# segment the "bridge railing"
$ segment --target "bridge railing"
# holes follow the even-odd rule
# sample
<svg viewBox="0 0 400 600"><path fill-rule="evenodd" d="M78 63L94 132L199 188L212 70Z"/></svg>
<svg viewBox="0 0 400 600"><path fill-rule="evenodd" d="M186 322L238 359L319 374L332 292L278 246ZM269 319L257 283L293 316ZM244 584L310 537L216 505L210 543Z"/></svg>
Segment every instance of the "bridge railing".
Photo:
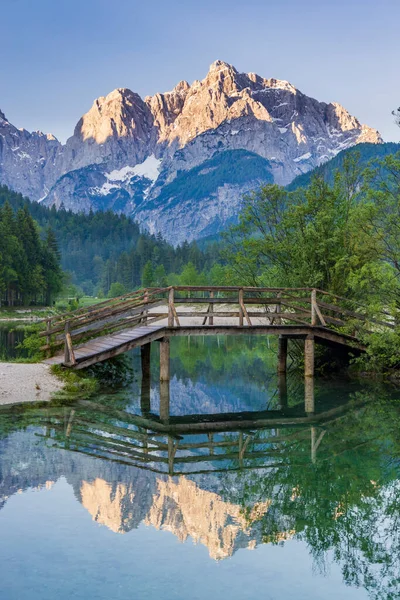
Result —
<svg viewBox="0 0 400 600"><path fill-rule="evenodd" d="M393 320L389 312L379 311L372 315L366 306L343 297L315 288L266 288L227 286L223 287L211 286L174 286L169 289L168 326L180 326L182 319L203 318L202 324L214 325L217 321L230 320L229 324L253 326L267 320L270 325L295 324L328 327L343 330L356 336L358 331L375 330L380 327L393 328ZM204 311L190 310L190 305L197 307L206 306Z"/></svg>
<svg viewBox="0 0 400 600"><path fill-rule="evenodd" d="M64 345L65 351L65 357L69 359L73 358L73 344L82 343L91 339L145 323L149 324L166 317L166 312L157 313L153 310L150 315L149 310L166 305L166 298L169 288L153 288L151 289L143 289L87 307L52 317L46 320L46 329L39 333L40 337L46 338L46 342L40 349L45 352L54 352Z"/></svg>
<svg viewBox="0 0 400 600"><path fill-rule="evenodd" d="M90 306L49 318L46 322L46 330L38 334L47 340L42 347L43 351L54 352L64 346L65 362L74 364L74 346L103 335L114 333L124 329L165 321L165 326L172 327L194 324L203 326L226 325L249 327L256 325L299 325L335 329L357 338L361 332L395 327L389 313L383 311L373 315L361 304L316 288L268 288L241 286L170 286L163 288L146 288Z"/></svg>

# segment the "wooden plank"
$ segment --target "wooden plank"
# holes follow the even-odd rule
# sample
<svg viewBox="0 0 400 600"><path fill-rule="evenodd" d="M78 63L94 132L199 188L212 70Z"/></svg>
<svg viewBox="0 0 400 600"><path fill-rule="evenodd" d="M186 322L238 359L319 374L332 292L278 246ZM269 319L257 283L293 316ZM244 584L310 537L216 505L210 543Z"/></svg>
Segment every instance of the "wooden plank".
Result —
<svg viewBox="0 0 400 600"><path fill-rule="evenodd" d="M164 335L163 327L151 333L147 334L144 336L131 340L105 351L91 355L86 358L78 360L74 368L79 369L85 368L93 364L107 360L113 357L130 350L133 348L158 339Z"/></svg>

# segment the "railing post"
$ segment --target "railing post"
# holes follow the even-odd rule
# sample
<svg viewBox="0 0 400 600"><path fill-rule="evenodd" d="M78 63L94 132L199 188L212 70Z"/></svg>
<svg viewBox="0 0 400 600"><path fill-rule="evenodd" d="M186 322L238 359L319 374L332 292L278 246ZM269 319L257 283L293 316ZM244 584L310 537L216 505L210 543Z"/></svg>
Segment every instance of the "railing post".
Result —
<svg viewBox="0 0 400 600"><path fill-rule="evenodd" d="M46 344L49 345L50 345L51 340L49 332L51 328L51 318L47 318L46 321Z"/></svg>
<svg viewBox="0 0 400 600"><path fill-rule="evenodd" d="M243 307L243 289L241 288L238 293L239 309L239 326L243 326L243 319L244 315L242 305Z"/></svg>
<svg viewBox="0 0 400 600"><path fill-rule="evenodd" d="M147 306L143 311L143 320L142 318L143 323L147 323L148 311ZM144 293L144 304L147 305L149 296L148 289L146 289Z"/></svg>
<svg viewBox="0 0 400 600"><path fill-rule="evenodd" d="M313 289L311 295L311 325L314 326L317 324L317 313L316 306L317 302L316 297L316 289Z"/></svg>
<svg viewBox="0 0 400 600"><path fill-rule="evenodd" d="M75 365L76 363L75 357L73 349L72 340L70 332L70 322L66 320L65 327L65 343L64 360L64 364L69 365Z"/></svg>
<svg viewBox="0 0 400 600"><path fill-rule="evenodd" d="M212 326L214 324L213 311L214 313L213 304L211 301L209 309L210 314L209 319L209 325L211 325ZM213 299L214 297L214 291L211 291L210 294L210 299Z"/></svg>
<svg viewBox="0 0 400 600"><path fill-rule="evenodd" d="M66 321L65 326L65 338L64 357L64 362L65 364L69 364L70 360L69 346L68 345L67 337L69 334L70 326L69 321Z"/></svg>
<svg viewBox="0 0 400 600"><path fill-rule="evenodd" d="M278 292L277 296L278 300L276 305L276 309L275 311L277 315L280 315L281 311L281 303L280 299L281 295L281 292ZM276 323L277 325L281 325L281 318L282 317L278 316L276 318ZM275 323L275 318L274 320L274 325Z"/></svg>
<svg viewBox="0 0 400 600"><path fill-rule="evenodd" d="M173 310L174 306L174 289L172 286L169 291L168 304L168 327L173 327L174 325L174 314Z"/></svg>

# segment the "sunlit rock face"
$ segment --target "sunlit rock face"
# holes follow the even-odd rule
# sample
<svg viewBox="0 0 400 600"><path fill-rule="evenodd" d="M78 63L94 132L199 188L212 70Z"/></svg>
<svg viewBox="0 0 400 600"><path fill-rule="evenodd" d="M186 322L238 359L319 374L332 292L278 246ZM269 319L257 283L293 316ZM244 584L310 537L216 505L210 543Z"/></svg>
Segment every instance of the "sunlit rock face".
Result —
<svg viewBox="0 0 400 600"><path fill-rule="evenodd" d="M190 85L183 80L170 92L155 94L144 99L129 89L120 88L96 100L91 108L79 121L72 136L63 147L54 137L15 129L0 113L0 181L36 200L42 199L47 205L64 206L75 211L109 209L131 215L151 232L161 232L167 239L177 243L215 233L236 219L241 207L243 194L265 182L289 183L294 177L311 169L328 160L344 149L363 142L381 143L381 137L376 130L362 124L339 104L319 102L305 95L288 82L275 79L266 79L253 73L240 73L229 63L216 61L211 66L205 78ZM128 175L124 179L109 181L107 173L124 170ZM147 168L150 156L157 161L157 176ZM139 174L133 171L140 164Z"/></svg>
<svg viewBox="0 0 400 600"><path fill-rule="evenodd" d="M254 525L267 511L270 505L268 501L256 505L249 515L245 515L242 508L238 505L223 501L219 494L199 488L196 483L182 476L179 480L157 480L157 491L153 498L153 504L145 520L145 524L172 532L181 542L185 542L189 536L196 543L201 543L208 548L210 556L217 560L231 556L238 547L254 548L261 539L261 533Z"/></svg>
<svg viewBox="0 0 400 600"><path fill-rule="evenodd" d="M248 514L239 505L225 501L216 493L202 488L189 479L182 477L178 479L166 478L157 478L155 494L149 498L150 506L143 520L146 525L172 532L183 543L190 537L194 543L201 543L207 547L211 558L218 560L229 557L239 548L253 549L261 540L261 533L256 523L263 517L270 507L269 501L256 504ZM135 517L140 511L140 498L135 497L135 490L132 484L117 483L112 484L99 477L92 481L82 481L79 492L80 500L85 509L90 513L94 521L105 526L115 533L125 533L138 525Z"/></svg>
<svg viewBox="0 0 400 600"><path fill-rule="evenodd" d="M125 533L132 519L132 515L129 508L134 499L135 493L131 485L127 485L120 483L113 486L104 480L97 478L93 482L83 481L80 489L82 505L86 508L96 522L106 526L113 531L117 533ZM125 509L128 505L128 510Z"/></svg>

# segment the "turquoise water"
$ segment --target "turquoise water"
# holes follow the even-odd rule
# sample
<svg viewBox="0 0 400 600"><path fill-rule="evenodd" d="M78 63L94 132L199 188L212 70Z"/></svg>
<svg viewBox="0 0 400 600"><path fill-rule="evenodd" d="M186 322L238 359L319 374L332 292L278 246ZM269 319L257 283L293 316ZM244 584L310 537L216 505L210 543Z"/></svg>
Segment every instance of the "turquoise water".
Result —
<svg viewBox="0 0 400 600"><path fill-rule="evenodd" d="M274 348L265 340L227 338L171 341L171 382L169 390L159 386L157 344L153 348L150 381L141 381L139 352L132 353L133 380L122 389L115 383L95 398L31 406L2 407L0 411L0 598L5 600L90 599L204 599L225 597L235 599L393 599L399 597L400 529L399 439L400 395L392 387L335 380L317 380L313 389L292 373L285 382L277 380Z"/></svg>

